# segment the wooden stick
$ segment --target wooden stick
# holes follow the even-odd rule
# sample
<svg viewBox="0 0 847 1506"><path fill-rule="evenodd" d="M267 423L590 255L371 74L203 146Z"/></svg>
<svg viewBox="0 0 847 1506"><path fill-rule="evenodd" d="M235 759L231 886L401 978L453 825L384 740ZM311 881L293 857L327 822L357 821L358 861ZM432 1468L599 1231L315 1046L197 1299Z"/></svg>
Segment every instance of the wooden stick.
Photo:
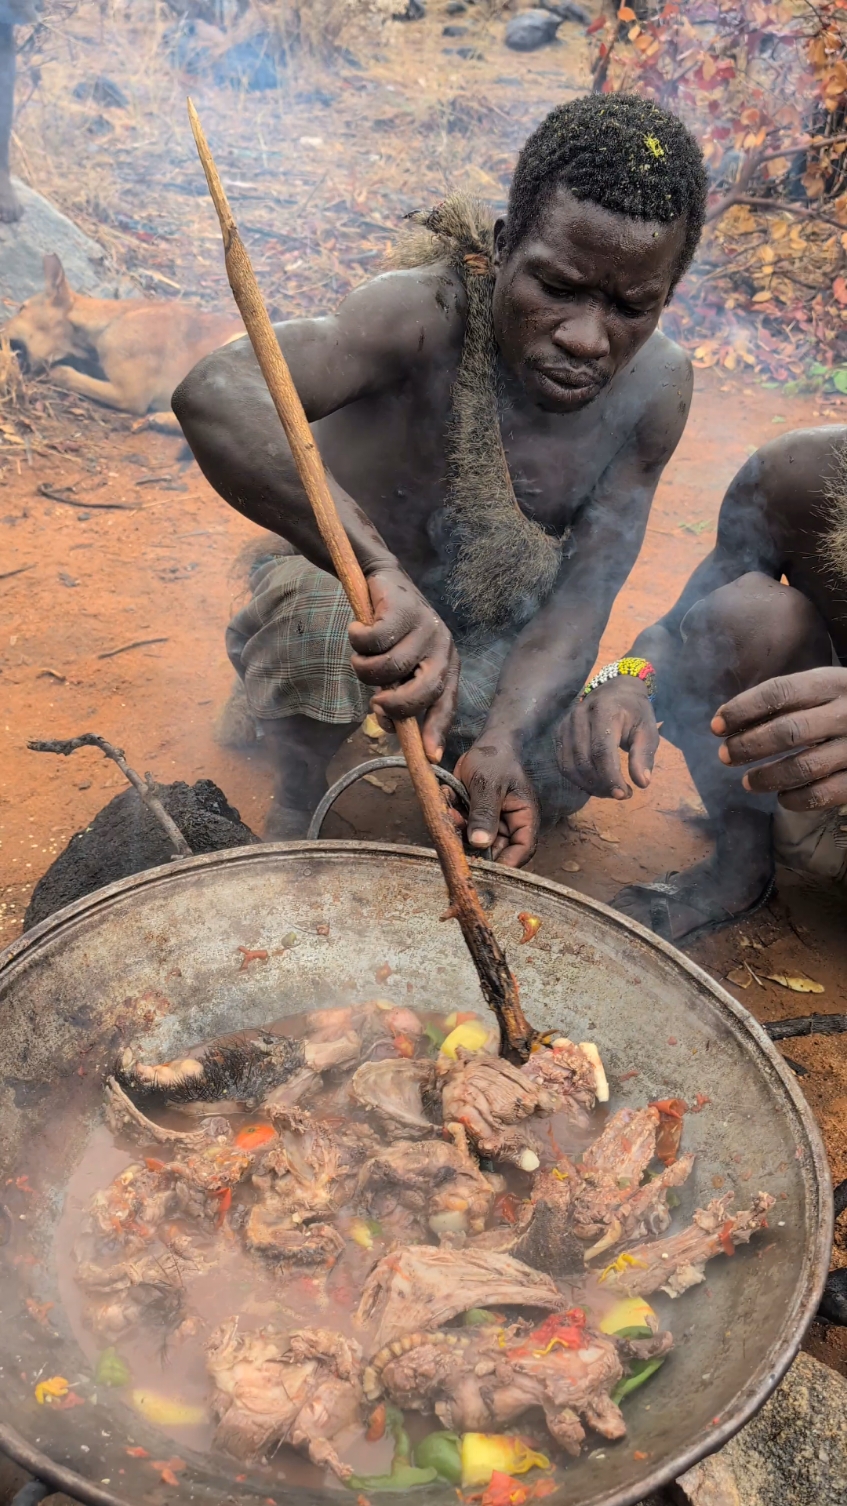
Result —
<svg viewBox="0 0 847 1506"><path fill-rule="evenodd" d="M222 233L228 279L326 547L357 621L370 625L375 620L367 582L340 519L326 480L323 464L295 386L272 325L193 103L188 99L188 111L192 130ZM449 814L425 751L418 722L413 718L396 722L396 731L423 814L441 865L451 902L451 914L458 920L484 995L500 1024L501 1054L518 1063L527 1060L535 1034L523 1015L516 983L482 909L460 838Z"/></svg>
<svg viewBox="0 0 847 1506"><path fill-rule="evenodd" d="M165 809L158 795L158 787L151 774L147 772L144 779L127 764L124 751L97 734L87 733L70 739L54 740L30 740L27 745L30 750L67 756L82 747L97 747L109 758L114 761L162 827L175 849L175 856L192 856L192 850L179 828Z"/></svg>

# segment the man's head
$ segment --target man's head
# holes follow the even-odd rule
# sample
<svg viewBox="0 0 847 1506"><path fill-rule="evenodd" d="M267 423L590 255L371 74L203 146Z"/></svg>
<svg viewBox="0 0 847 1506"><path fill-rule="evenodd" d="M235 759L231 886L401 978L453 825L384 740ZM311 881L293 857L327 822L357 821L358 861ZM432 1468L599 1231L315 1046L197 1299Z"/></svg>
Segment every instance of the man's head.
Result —
<svg viewBox="0 0 847 1506"><path fill-rule="evenodd" d="M654 331L665 303L694 255L705 217L707 179L699 146L680 120L646 99L631 95L590 95L553 110L524 145L515 170L506 219L496 226L495 330L501 354L534 401L547 410L567 412L583 407L626 365Z"/></svg>

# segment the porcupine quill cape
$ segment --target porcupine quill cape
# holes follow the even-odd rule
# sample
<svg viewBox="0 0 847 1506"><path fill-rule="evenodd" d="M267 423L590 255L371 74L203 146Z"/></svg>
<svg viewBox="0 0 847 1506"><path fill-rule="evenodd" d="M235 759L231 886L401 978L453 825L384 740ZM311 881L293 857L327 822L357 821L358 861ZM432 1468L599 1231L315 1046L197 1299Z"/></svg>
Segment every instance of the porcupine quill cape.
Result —
<svg viewBox="0 0 847 1506"><path fill-rule="evenodd" d="M410 226L391 259L393 267L414 268L446 260L460 276L467 294L467 321L463 349L453 391L448 436L448 495L446 518L456 553L446 584L449 604L469 627L491 631L525 623L549 597L560 569L567 533L556 539L522 512L516 498L501 437L498 395L497 350L492 311L494 280L494 220L486 205L456 193L430 211L409 215Z"/></svg>
<svg viewBox="0 0 847 1506"><path fill-rule="evenodd" d="M830 567L842 582L847 582L847 443L838 447L834 453L832 474L824 484L824 493L829 510L829 528L823 544L825 556Z"/></svg>

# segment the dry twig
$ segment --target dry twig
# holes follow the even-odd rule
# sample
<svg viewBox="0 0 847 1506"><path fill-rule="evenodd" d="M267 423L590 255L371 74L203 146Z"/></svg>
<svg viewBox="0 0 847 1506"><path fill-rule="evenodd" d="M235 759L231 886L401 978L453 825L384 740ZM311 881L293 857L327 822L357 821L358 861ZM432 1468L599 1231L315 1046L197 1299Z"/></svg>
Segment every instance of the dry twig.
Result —
<svg viewBox="0 0 847 1506"><path fill-rule="evenodd" d="M28 741L28 748L33 751L44 752L67 756L82 747L90 746L99 748L105 756L113 760L161 825L175 849L175 856L192 856L192 851L181 831L165 809L158 795L158 786L148 771L143 778L127 764L124 752L98 734L86 733L70 739Z"/></svg>

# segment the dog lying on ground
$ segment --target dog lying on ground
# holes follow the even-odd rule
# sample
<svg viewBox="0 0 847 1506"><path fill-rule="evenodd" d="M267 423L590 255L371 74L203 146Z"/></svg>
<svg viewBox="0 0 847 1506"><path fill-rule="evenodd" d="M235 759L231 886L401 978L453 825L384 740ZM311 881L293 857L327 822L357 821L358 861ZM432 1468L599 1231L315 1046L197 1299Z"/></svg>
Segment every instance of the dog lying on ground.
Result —
<svg viewBox="0 0 847 1506"><path fill-rule="evenodd" d="M238 315L212 313L175 301L99 299L75 292L69 285L58 256L50 254L44 257L45 291L29 298L1 331L14 350L22 351L31 371L49 370L54 385L123 412L149 416L149 426L178 436L182 432L170 408L171 393L201 357L245 333Z"/></svg>

